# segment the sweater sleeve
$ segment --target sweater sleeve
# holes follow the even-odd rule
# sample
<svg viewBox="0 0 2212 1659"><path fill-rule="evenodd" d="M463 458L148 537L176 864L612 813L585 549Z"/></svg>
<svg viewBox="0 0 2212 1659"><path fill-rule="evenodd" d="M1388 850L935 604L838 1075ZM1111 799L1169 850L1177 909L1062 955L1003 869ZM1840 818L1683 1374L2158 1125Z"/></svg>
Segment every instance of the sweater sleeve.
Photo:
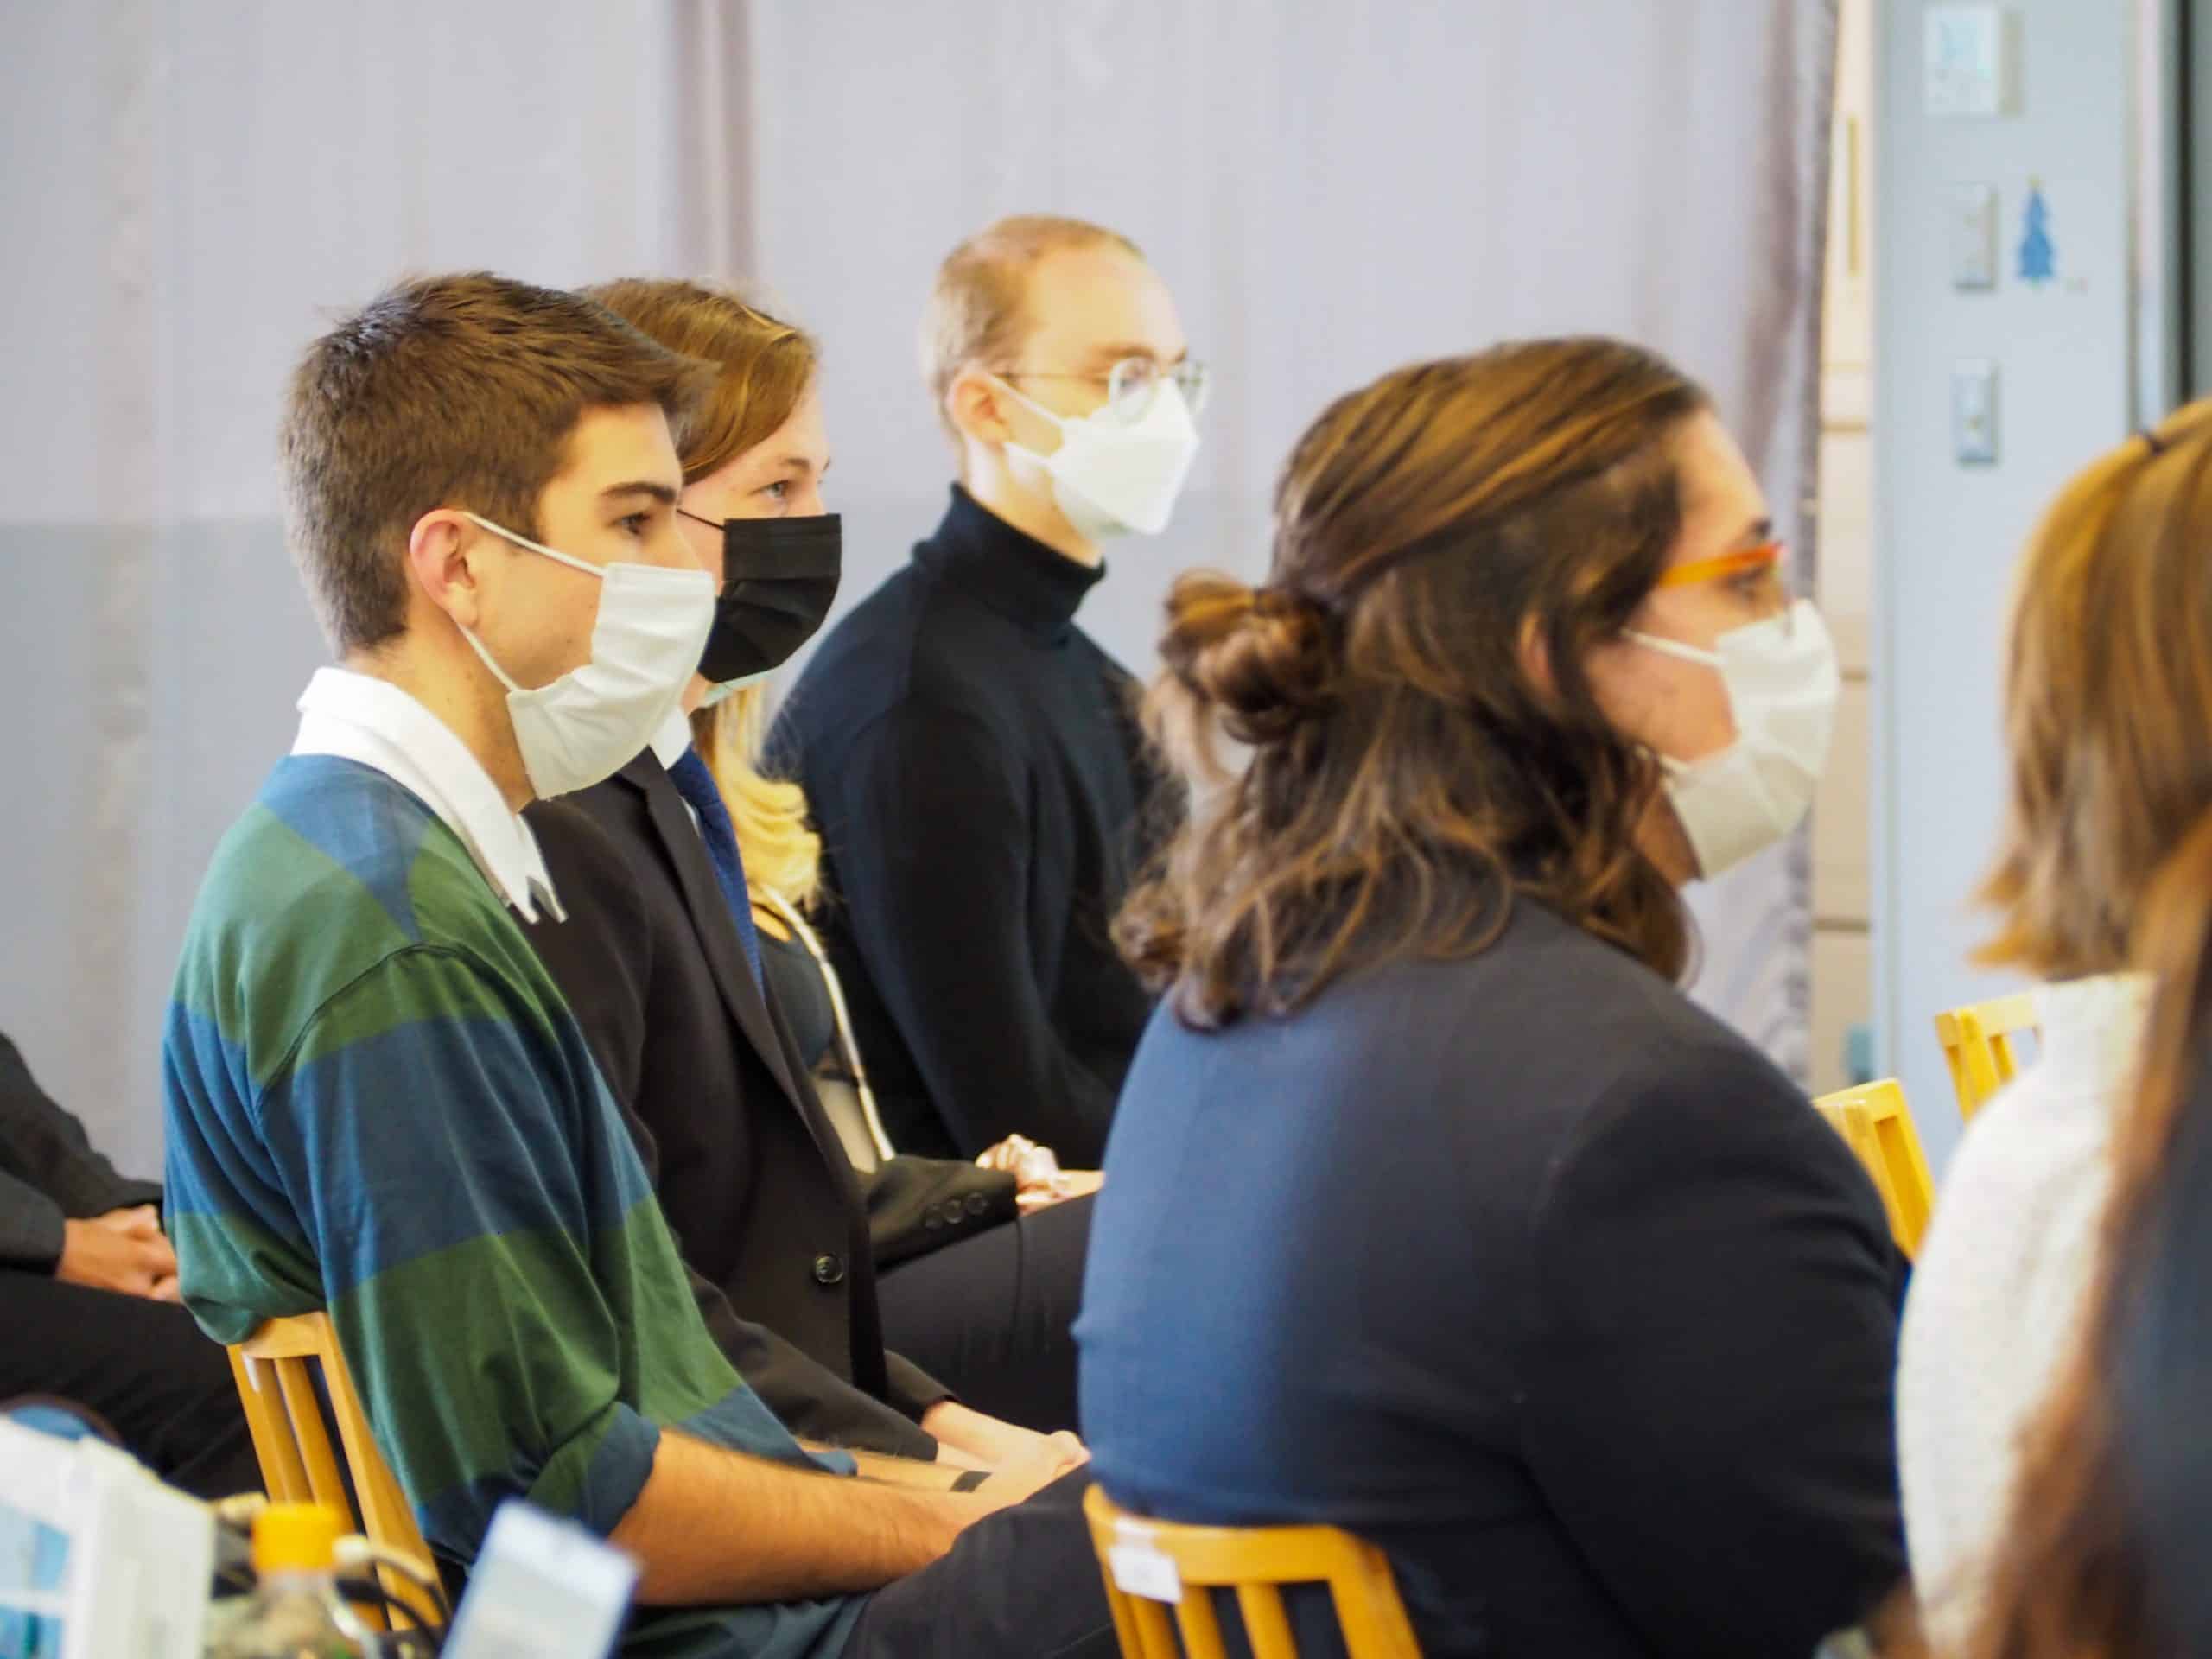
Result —
<svg viewBox="0 0 2212 1659"><path fill-rule="evenodd" d="M1022 1133L1054 1147L1069 1167L1097 1164L1116 1090L1071 1053L1057 1033L1031 948L1033 903L1053 901L1052 885L1066 874L1032 868L1027 790L1015 763L978 717L957 711L909 702L855 737L836 778L820 782L838 798L823 821L838 826L835 854L846 922L863 964L913 1057L933 1103L962 1153L970 1156L1011 1134Z"/></svg>
<svg viewBox="0 0 2212 1659"><path fill-rule="evenodd" d="M61 1249L61 1222L161 1200L160 1185L122 1176L92 1145L82 1123L41 1090L16 1046L0 1034L0 1260L50 1265Z"/></svg>
<svg viewBox="0 0 2212 1659"><path fill-rule="evenodd" d="M432 1544L443 1554L471 1560L499 1500L519 1496L607 1534L629 1509L650 1472L660 1431L620 1398L624 1345L632 1339L602 1290L597 1264L620 1265L638 1254L637 1230L655 1224L650 1191L635 1160L619 1160L595 1179L583 1160L557 1154L576 1144L598 1081L566 1064L499 975L453 951L424 945L395 954L323 1005L259 1104L261 1140L312 1241L327 1305L370 1416Z"/></svg>
<svg viewBox="0 0 2212 1659"><path fill-rule="evenodd" d="M1823 1636L1857 1624L1905 1574L1892 1424L1899 1265L1872 1185L1841 1141L1758 1056L1714 1049L1618 1089L1598 1107L1554 1172L1536 1212L1522 1423L1529 1459L1548 1502L1653 1652L1709 1659L1810 1652Z"/></svg>
<svg viewBox="0 0 2212 1659"><path fill-rule="evenodd" d="M49 1274L57 1268L66 1243L65 1217L60 1207L35 1185L0 1169L0 1266Z"/></svg>

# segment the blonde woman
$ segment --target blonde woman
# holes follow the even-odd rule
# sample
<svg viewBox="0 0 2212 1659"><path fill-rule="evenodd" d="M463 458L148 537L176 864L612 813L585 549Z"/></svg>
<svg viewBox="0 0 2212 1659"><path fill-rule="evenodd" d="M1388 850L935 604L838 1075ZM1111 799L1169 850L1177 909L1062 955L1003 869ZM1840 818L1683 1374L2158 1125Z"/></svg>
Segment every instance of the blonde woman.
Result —
<svg viewBox="0 0 2212 1659"><path fill-rule="evenodd" d="M603 785L533 810L531 819L569 918L537 925L531 938L582 1021L629 1117L713 1332L756 1390L798 1433L866 1449L996 1465L1034 1449L1039 1432L1073 1426L1071 1321L1081 1248L1058 1292L1039 1269L1057 1253L1029 1240L982 1241L1020 1216L1014 1179L969 1163L893 1158L864 1178L855 1172L823 1109L768 966L785 941L759 931L745 897L753 860L785 884L808 839L801 818L770 810L773 791L719 792L684 717L676 716L649 750ZM678 519L697 559L721 583L717 617L685 710L722 706L732 685L771 671L817 627L837 587L840 521L823 512L822 481L830 462L810 337L727 293L685 283L632 280L593 295L661 344L724 370L703 411L678 442L685 483ZM912 1255L931 1268L887 1277L877 1268ZM1052 1231L1086 1230L1080 1213Z"/></svg>

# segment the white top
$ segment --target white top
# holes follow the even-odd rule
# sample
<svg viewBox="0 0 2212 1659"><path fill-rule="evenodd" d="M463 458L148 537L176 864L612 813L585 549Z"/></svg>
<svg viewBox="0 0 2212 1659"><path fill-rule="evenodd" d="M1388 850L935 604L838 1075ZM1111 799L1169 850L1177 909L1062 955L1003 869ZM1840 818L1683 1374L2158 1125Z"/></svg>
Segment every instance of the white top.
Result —
<svg viewBox="0 0 2212 1659"><path fill-rule="evenodd" d="M693 740L690 717L679 703L670 714L652 738L650 747L656 758L665 769L671 768L692 746Z"/></svg>
<svg viewBox="0 0 2212 1659"><path fill-rule="evenodd" d="M387 681L335 667L319 669L297 703L302 719L291 753L296 755L330 755L372 766L416 796L459 837L494 891L528 921L536 922L540 904L556 920L566 920L540 850L526 822L512 810L485 768L459 737L410 694Z"/></svg>
<svg viewBox="0 0 2212 1659"><path fill-rule="evenodd" d="M2120 1109L2128 1098L2147 1010L2148 982L2140 976L2111 976L2052 985L2037 994L2041 1055L1977 1115L1950 1164L1916 1269L1904 1319L1897 1395L1900 1469L1910 1560L1933 1647L1948 1652L1969 1634L1979 1599L1980 1567L2006 1521L2021 1437L2049 1394L2082 1319L2110 1182L2109 1152Z"/></svg>

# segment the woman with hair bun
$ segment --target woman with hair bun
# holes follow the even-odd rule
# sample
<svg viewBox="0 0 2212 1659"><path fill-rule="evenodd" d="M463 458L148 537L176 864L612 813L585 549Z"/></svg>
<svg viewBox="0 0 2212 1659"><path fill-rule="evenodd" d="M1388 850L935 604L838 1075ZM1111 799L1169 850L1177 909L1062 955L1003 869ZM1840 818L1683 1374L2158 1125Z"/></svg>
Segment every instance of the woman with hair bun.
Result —
<svg viewBox="0 0 2212 1659"><path fill-rule="evenodd" d="M1079 1323L1083 1423L1101 1483L1126 1508L1179 1521L1343 1525L1385 1549L1427 1655L1796 1656L1865 1618L1904 1577L1891 1402L1902 1267L1866 1174L1784 1075L1681 991L1693 944L1679 889L1783 837L1800 822L1823 762L1839 676L1819 615L1791 595L1757 480L1699 387L1649 353L1601 339L1522 342L1394 372L1325 410L1292 453L1278 489L1273 569L1262 587L1199 574L1173 590L1148 718L1191 787L1192 811L1119 919L1122 947L1163 995L1117 1108Z"/></svg>

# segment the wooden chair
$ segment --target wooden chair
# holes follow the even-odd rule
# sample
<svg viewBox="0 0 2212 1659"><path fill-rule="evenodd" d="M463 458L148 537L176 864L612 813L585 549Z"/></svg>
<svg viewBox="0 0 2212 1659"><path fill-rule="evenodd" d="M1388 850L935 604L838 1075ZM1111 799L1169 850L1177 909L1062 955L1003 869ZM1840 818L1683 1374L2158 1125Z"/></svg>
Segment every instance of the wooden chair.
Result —
<svg viewBox="0 0 2212 1659"><path fill-rule="evenodd" d="M2005 1084L2012 1080L2019 1066L2013 1039L2024 1031L2041 1039L2033 994L2018 993L1936 1014L1935 1022L1937 1034L1946 1057L1962 1119L1969 1119Z"/></svg>
<svg viewBox="0 0 2212 1659"><path fill-rule="evenodd" d="M1329 1586L1350 1659L1420 1659L1420 1651L1387 1560L1380 1550L1337 1529L1316 1526L1249 1529L1190 1526L1143 1519L1123 1513L1094 1484L1084 1503L1124 1659L1224 1659L1225 1649L1211 1591L1233 1588L1255 1659L1298 1659L1279 1586L1323 1582Z"/></svg>
<svg viewBox="0 0 2212 1659"><path fill-rule="evenodd" d="M1821 1097L1813 1103L1865 1165L1881 1197L1895 1240L1908 1256L1916 1256L1934 1208L1934 1189L1917 1132L1900 1084L1893 1079L1859 1085Z"/></svg>
<svg viewBox="0 0 2212 1659"><path fill-rule="evenodd" d="M404 1492L378 1449L328 1317L319 1312L270 1320L227 1351L268 1493L276 1501L319 1502L345 1513L372 1542L408 1554L426 1578L436 1581L436 1569ZM435 1623L423 1613L423 1594L400 1574L378 1568L378 1580L416 1625ZM334 1450L314 1378L319 1365L339 1433L344 1466Z"/></svg>

